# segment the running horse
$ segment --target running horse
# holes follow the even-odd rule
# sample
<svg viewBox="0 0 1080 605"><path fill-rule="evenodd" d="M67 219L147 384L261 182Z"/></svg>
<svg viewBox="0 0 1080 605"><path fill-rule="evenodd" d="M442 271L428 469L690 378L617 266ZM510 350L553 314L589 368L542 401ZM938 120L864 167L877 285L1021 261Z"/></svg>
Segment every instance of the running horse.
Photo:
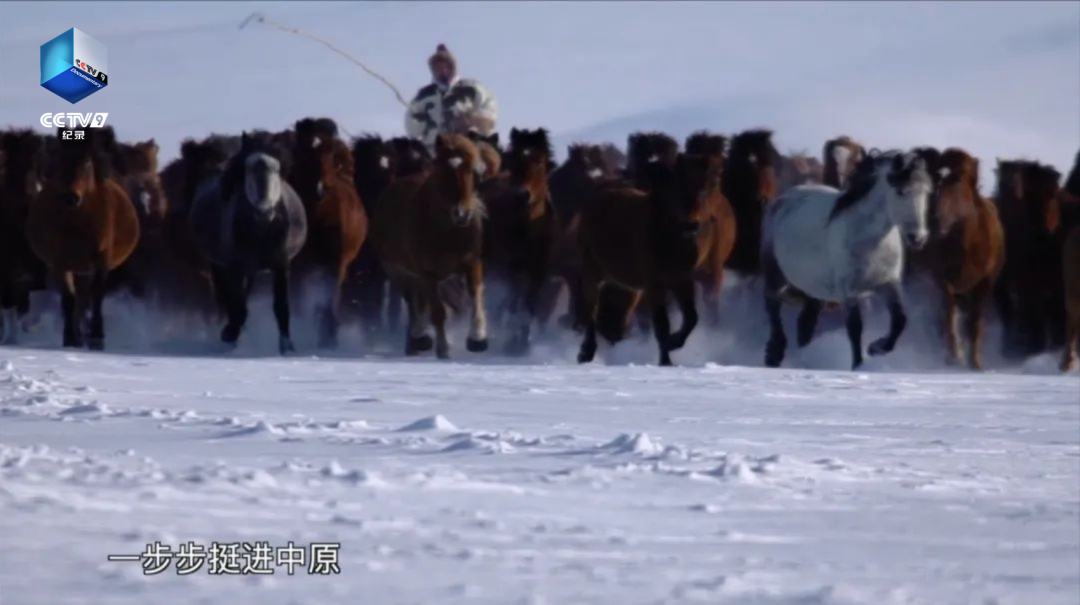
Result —
<svg viewBox="0 0 1080 605"><path fill-rule="evenodd" d="M939 183L936 188L929 217L930 237L924 256L944 300L948 363L959 364L963 358L957 324L959 308L965 315L964 327L970 342L968 361L973 369L982 369L981 347L984 329L983 311L1005 260L1004 233L995 205L980 195L978 181L979 161L962 149L950 148L942 153L936 164Z"/></svg>
<svg viewBox="0 0 1080 605"><path fill-rule="evenodd" d="M698 316L695 302L694 275L710 255L717 228L711 220L712 206L720 193L720 186L710 160L704 156L679 154L671 167L658 159L642 169L647 173L640 175L652 185L649 192L627 186L604 187L582 211L579 235L582 257L582 295L586 316L586 333L578 354L579 364L593 361L597 348L597 325L601 288L606 285L634 293L634 299L640 298L643 292L652 312L653 332L659 348L659 365L672 366L671 353L683 346L697 324ZM674 295L683 319L679 330L672 334L667 308L669 295Z"/></svg>
<svg viewBox="0 0 1080 605"><path fill-rule="evenodd" d="M340 299L350 266L357 257L367 236L368 219L354 184L354 160L346 144L337 137L337 125L331 120L306 118L296 122L294 145L292 152L293 168L289 180L305 207L308 234L306 242L297 259L296 272L301 278L310 277L318 282L317 295L323 299L317 304L317 344L319 348L336 348L340 317Z"/></svg>
<svg viewBox="0 0 1080 605"><path fill-rule="evenodd" d="M762 253L765 284L765 307L770 321L770 335L766 346L765 365L778 368L783 359L787 343L781 318L783 291L792 287L809 296L798 319L798 345L805 346L812 340L822 301L841 303L846 309L853 370L863 364L861 298L874 294L885 297L891 318L889 333L869 346L871 356L892 352L907 323L901 286L904 244L919 249L928 241L927 208L933 185L924 160L913 153L892 152L875 155L872 151L859 165L846 192L822 185L801 186L784 193L770 206L764 222Z"/></svg>
<svg viewBox="0 0 1080 605"><path fill-rule="evenodd" d="M734 248L737 234L737 226L731 204L723 194L721 185L721 191L717 192L709 209L710 213L708 220L714 224L715 234L711 241L712 247L705 262L698 269L696 279L702 289L706 323L713 328L719 325L721 296L725 265ZM722 185L724 165L727 159L727 138L707 131L699 131L690 135L685 142L685 150L687 154L703 156L708 162L714 179Z"/></svg>
<svg viewBox="0 0 1080 605"><path fill-rule="evenodd" d="M1063 243L1063 262L1062 262L1067 320L1065 345L1060 366L1063 373L1075 369L1078 350L1080 346L1080 151L1075 157L1074 164L1058 197L1060 225L1059 229Z"/></svg>
<svg viewBox="0 0 1080 605"><path fill-rule="evenodd" d="M529 352L531 324L537 318L542 293L552 269L552 257L559 229L559 223L549 192L549 174L555 166L552 160L553 153L547 131L543 128L532 130L512 128L510 134L510 144L505 156L508 172L486 181L480 186L480 196L487 208L488 216L484 226L484 263L489 272L503 277L509 287L508 309L513 326L506 347L507 354L520 355Z"/></svg>
<svg viewBox="0 0 1080 605"><path fill-rule="evenodd" d="M307 223L303 202L281 174L282 163L274 154L271 144L265 136L254 137L245 132L241 135L241 150L230 159L224 172L209 179L199 188L190 212L190 227L198 249L210 263L215 288L226 311L228 320L221 333L221 340L228 345L236 345L248 316L247 299L254 276L260 272L270 270L273 280L273 309L279 332L279 353L283 355L295 350L290 333L289 275L292 261L304 245L307 235Z"/></svg>
<svg viewBox="0 0 1080 605"><path fill-rule="evenodd" d="M28 242L36 255L43 261L60 287L64 320L63 347L83 347L82 303L89 297L91 304L91 315L87 343L92 350L103 350L105 339L103 305L108 275L128 259L140 239L140 226L136 209L124 189L112 176L115 150L115 137L111 127L87 129L82 140L62 140L63 127L56 132L60 143L43 194L31 205L26 225Z"/></svg>
<svg viewBox="0 0 1080 605"><path fill-rule="evenodd" d="M467 349L473 353L487 350L487 323L484 305L484 279L482 255L482 235L485 209L476 192L478 150L464 135L440 134L436 139L436 156L429 171L411 177L399 179L387 187L378 203L372 226L372 243L376 246L386 272L403 294L407 302L409 319L405 353L411 356L434 347L438 359L448 359L450 355L445 326L448 310L439 284L454 278L464 276L472 303L472 314ZM434 343L427 331L428 321L434 324L436 335Z"/></svg>
<svg viewBox="0 0 1080 605"><path fill-rule="evenodd" d="M723 193L733 208L737 230L733 251L727 261L726 266L736 272L745 275L757 275L760 270L761 233L763 216L777 193L777 168L780 162L780 155L772 142L772 130L756 129L740 133L732 138L728 156L724 166Z"/></svg>

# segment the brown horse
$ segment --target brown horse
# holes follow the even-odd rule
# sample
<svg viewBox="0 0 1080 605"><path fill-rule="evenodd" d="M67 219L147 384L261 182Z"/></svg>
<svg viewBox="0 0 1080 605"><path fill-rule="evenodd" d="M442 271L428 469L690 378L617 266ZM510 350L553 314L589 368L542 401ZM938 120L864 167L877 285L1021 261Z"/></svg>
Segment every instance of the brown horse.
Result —
<svg viewBox="0 0 1080 605"><path fill-rule="evenodd" d="M30 208L40 192L44 181L48 142L45 137L28 129L0 132L0 170L3 174L0 178L0 343L13 343L18 339L20 319L26 316L30 309L30 291L43 289L47 288L47 268L33 252L27 240L25 227Z"/></svg>
<svg viewBox="0 0 1080 605"><path fill-rule="evenodd" d="M464 274L472 301L471 328L467 343L468 350L478 352L487 349L487 331L484 304L484 282L482 252L482 239L484 208L477 195L475 167L479 157L476 146L464 136L441 133L436 140L436 157L429 172L395 181L384 192L373 221L372 241L377 247L386 272L401 290L408 304L409 327L405 350L407 356L431 349L432 341L425 328L428 315L436 330L435 351L440 360L449 358L449 345L445 330L447 311L439 285L447 279Z"/></svg>
<svg viewBox="0 0 1080 605"><path fill-rule="evenodd" d="M763 129L744 131L733 137L724 170L723 193L733 207L737 232L733 250L727 262L727 267L743 275L757 275L760 269L761 228L765 207L777 196L778 190L776 170L780 161L780 155L772 143L772 131Z"/></svg>
<svg viewBox="0 0 1080 605"><path fill-rule="evenodd" d="M510 145L506 154L508 173L483 183L480 188L480 195L486 205L488 216L484 226L484 262L489 272L503 278L509 287L508 309L513 325L505 351L512 355L526 354L529 348L531 323L537 318L542 291L551 273L552 256L559 229L559 223L549 192L548 176L554 167L551 144L546 129L527 130L514 128L510 133Z"/></svg>
<svg viewBox="0 0 1080 605"><path fill-rule="evenodd" d="M1056 236L1058 216L1055 201L1059 189L1060 173L1050 166L1027 160L1005 161L998 160L998 177L996 201L1005 234L1006 260L994 290L995 303L1004 328L1004 352L1007 357L1030 356L1046 351L1049 343L1056 344L1064 335L1065 330L1060 240Z"/></svg>
<svg viewBox="0 0 1080 605"><path fill-rule="evenodd" d="M1076 367L1076 356L1080 347L1080 152L1078 152L1072 168L1064 186L1059 194L1060 215L1060 230L1063 240L1063 274L1065 286L1067 321L1065 346L1061 362L1061 371L1070 371Z"/></svg>
<svg viewBox="0 0 1080 605"><path fill-rule="evenodd" d="M326 297L317 307L318 336L317 345L321 348L336 348L340 318L340 302L342 286L348 277L348 269L357 257L367 236L368 218L354 185L354 160L346 144L337 138L337 125L331 120L305 118L295 123L295 139L292 154L293 168L288 180L303 202L307 219L308 236L296 262L296 274L299 279L314 277L319 283L319 296Z"/></svg>
<svg viewBox="0 0 1080 605"><path fill-rule="evenodd" d="M717 191L709 208L710 214L707 219L713 223L715 232L706 261L698 269L696 279L702 288L706 322L715 328L719 323L720 297L724 274L725 265L735 246L737 231L737 227L732 206L722 192ZM722 183L724 166L727 159L727 137L704 131L699 131L689 136L685 143L686 154L703 156L708 162L713 177L718 183Z"/></svg>
<svg viewBox="0 0 1080 605"><path fill-rule="evenodd" d="M948 361L957 364L964 358L958 334L958 306L966 316L965 326L970 348L968 360L973 369L982 369L981 347L984 327L983 309L1005 260L1004 235L995 205L980 195L978 183L979 161L959 148L949 148L943 153L937 165L939 182L929 217L931 236L926 257L945 302L945 327Z"/></svg>
<svg viewBox="0 0 1080 605"><path fill-rule="evenodd" d="M499 136L497 132L486 137L476 131L471 131L466 135L477 147L479 158L477 165L478 176L481 182L485 182L498 176L502 168L502 150L499 144Z"/></svg>
<svg viewBox="0 0 1080 605"><path fill-rule="evenodd" d="M140 232L138 216L134 206L122 187L111 176L114 139L111 127L100 129L86 129L84 140L61 140L57 157L44 191L31 207L27 223L27 236L32 249L48 267L61 286L64 323L63 346L80 347L83 341L79 300L83 298L83 280L77 280L76 275L89 274L92 305L88 345L95 350L103 350L105 337L102 307L108 274L128 258L138 243Z"/></svg>
<svg viewBox="0 0 1080 605"><path fill-rule="evenodd" d="M606 284L637 293L645 292L653 317L653 331L660 350L660 366L672 365L670 353L682 347L697 323L694 289L694 274L709 257L717 227L709 218L721 187L706 157L680 154L671 168L658 160L644 169L650 174L642 175L653 186L650 193L628 187L606 187L582 210L579 237L583 259L582 282L583 305L590 311L586 317L586 334L578 355L579 363L593 361L597 347L597 318L600 288ZM682 326L672 335L667 308L668 294L673 294L682 312Z"/></svg>
<svg viewBox="0 0 1080 605"><path fill-rule="evenodd" d="M137 298L151 301L155 305L173 306L172 277L167 267L169 251L164 236L164 224L168 211L168 204L158 171L158 147L154 139L133 144L119 144L118 156L114 164L117 180L134 204L140 223L140 236L138 244L128 260L109 275L108 291L125 284Z"/></svg>
<svg viewBox="0 0 1080 605"><path fill-rule="evenodd" d="M866 150L858 143L846 135L842 135L826 142L823 149L823 184L839 189L846 189L853 173L866 154Z"/></svg>

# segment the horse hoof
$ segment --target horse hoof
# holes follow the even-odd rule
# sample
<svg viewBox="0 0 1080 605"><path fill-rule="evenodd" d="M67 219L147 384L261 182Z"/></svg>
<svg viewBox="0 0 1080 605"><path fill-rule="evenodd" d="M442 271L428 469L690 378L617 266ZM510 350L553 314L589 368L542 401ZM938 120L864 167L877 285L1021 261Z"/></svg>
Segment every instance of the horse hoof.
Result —
<svg viewBox="0 0 1080 605"><path fill-rule="evenodd" d="M687 340L687 336L674 335L668 338L667 347L669 351L673 351L678 350L684 347Z"/></svg>
<svg viewBox="0 0 1080 605"><path fill-rule="evenodd" d="M89 350L94 351L104 351L104 337L92 337L87 340Z"/></svg>
<svg viewBox="0 0 1080 605"><path fill-rule="evenodd" d="M673 367L674 365L670 357L665 356L661 358L659 365L661 367Z"/></svg>
<svg viewBox="0 0 1080 605"><path fill-rule="evenodd" d="M471 338L467 340L467 350L474 353L485 352L488 348L488 339L477 339L475 340Z"/></svg>
<svg viewBox="0 0 1080 605"><path fill-rule="evenodd" d="M855 360L854 360L852 364L852 371L856 371L857 370L862 366L863 362L864 361L860 358Z"/></svg>
<svg viewBox="0 0 1080 605"><path fill-rule="evenodd" d="M894 346L889 343L887 339L880 339L872 342L867 352L872 356L877 356L889 353L893 350Z"/></svg>
<svg viewBox="0 0 1080 605"><path fill-rule="evenodd" d="M279 339L279 353L283 356L291 352L295 352L295 347L290 338L284 337Z"/></svg>
<svg viewBox="0 0 1080 605"><path fill-rule="evenodd" d="M450 360L449 347L447 346L440 346L436 348L436 357L441 360Z"/></svg>
<svg viewBox="0 0 1080 605"><path fill-rule="evenodd" d="M229 324L224 327L221 332L221 341L227 344L233 344L237 343L240 333L240 327Z"/></svg>
<svg viewBox="0 0 1080 605"><path fill-rule="evenodd" d="M579 352L577 356L577 360L579 364L589 363L593 361L595 356L595 349L591 349L582 348Z"/></svg>
<svg viewBox="0 0 1080 605"><path fill-rule="evenodd" d="M407 354L411 352L412 354L429 351L434 347L434 341L432 337L428 335L425 335L420 337L409 337L407 343Z"/></svg>

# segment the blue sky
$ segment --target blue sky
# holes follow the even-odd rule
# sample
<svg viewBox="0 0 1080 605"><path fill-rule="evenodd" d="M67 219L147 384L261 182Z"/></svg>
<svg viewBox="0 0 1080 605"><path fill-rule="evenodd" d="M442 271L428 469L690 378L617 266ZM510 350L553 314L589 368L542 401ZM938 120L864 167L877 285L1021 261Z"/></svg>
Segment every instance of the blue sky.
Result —
<svg viewBox="0 0 1080 605"><path fill-rule="evenodd" d="M193 2L171 3L4 3L0 7L0 126L32 126L46 111L106 111L122 139L157 138L165 160L174 156L181 138L258 127L279 129L306 115L331 115L349 132L402 133L402 110L387 89L351 64L311 41L256 25L238 32L238 23L253 10L328 38L382 72L409 97L428 80L426 59L440 41L457 54L461 75L480 79L493 90L501 105L500 128L548 126L561 147L573 140L612 140L622 144L629 130L658 128L681 136L701 126L726 132L759 126L774 127L780 149L819 152L824 139L844 132L878 148L927 144L961 146L981 157L987 175L995 157L1031 157L1067 170L1080 144L1080 3L1072 2L596 3L351 3ZM109 87L74 106L38 86L38 46L74 25L109 47Z"/></svg>

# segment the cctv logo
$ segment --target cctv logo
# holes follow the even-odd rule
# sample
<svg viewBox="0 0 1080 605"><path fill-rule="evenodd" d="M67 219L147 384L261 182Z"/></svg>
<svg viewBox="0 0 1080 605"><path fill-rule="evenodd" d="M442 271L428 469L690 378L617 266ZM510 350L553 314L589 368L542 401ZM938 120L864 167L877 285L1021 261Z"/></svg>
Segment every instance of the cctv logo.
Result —
<svg viewBox="0 0 1080 605"><path fill-rule="evenodd" d="M106 46L76 28L72 28L40 46L40 85L73 104L102 89L108 85L107 66L108 55Z"/></svg>

